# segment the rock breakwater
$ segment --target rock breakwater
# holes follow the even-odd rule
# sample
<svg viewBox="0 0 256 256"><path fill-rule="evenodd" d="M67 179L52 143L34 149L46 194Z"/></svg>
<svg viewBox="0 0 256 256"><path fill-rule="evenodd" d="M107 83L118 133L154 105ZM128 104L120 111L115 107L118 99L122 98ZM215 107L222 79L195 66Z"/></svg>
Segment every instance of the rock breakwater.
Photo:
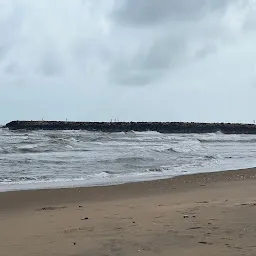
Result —
<svg viewBox="0 0 256 256"><path fill-rule="evenodd" d="M8 123L4 126L12 130L18 130L22 129L31 130L85 130L92 131L113 132L144 131L156 131L162 133L208 133L221 132L227 134L256 134L256 125L252 124L226 123L205 123L183 122L77 122L55 121L13 121Z"/></svg>

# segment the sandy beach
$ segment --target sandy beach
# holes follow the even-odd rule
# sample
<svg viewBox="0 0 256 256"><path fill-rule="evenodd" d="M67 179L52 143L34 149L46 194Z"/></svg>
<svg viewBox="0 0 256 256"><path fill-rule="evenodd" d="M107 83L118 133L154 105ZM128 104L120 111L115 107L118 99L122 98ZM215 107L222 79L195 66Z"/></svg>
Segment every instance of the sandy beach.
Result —
<svg viewBox="0 0 256 256"><path fill-rule="evenodd" d="M17 255L22 256L48 255L75 256L98 255L102 256L125 255L188 255L192 256L209 255L256 255L256 169L241 170L180 176L172 179L134 183L103 187L78 188L24 191L6 192L0 193L0 256L7 256Z"/></svg>

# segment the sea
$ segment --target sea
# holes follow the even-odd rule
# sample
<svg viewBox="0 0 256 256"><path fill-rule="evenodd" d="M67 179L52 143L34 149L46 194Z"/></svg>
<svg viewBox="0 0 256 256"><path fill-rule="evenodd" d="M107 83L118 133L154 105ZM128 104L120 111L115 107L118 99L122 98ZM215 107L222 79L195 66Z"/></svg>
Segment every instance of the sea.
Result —
<svg viewBox="0 0 256 256"><path fill-rule="evenodd" d="M151 131L145 132L121 132L111 133L67 130L59 131L50 131L42 130L32 131L22 130L12 131L5 128L0 128L0 191L21 190L68 187L89 186L102 186L107 185L167 178L182 175L197 173L256 167L256 135L225 135L220 132L205 134L163 134Z"/></svg>

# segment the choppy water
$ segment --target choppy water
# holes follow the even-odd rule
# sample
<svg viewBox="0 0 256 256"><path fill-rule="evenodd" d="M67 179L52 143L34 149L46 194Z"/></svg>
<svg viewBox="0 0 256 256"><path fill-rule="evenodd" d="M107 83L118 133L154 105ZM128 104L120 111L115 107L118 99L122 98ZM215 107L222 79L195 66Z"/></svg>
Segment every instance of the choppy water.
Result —
<svg viewBox="0 0 256 256"><path fill-rule="evenodd" d="M106 133L81 131L12 131L0 128L0 191L19 189L29 189L36 188L101 185L168 177L189 173L241 168L252 167L256 166L256 135L225 135L221 133L209 134L162 134L155 132Z"/></svg>

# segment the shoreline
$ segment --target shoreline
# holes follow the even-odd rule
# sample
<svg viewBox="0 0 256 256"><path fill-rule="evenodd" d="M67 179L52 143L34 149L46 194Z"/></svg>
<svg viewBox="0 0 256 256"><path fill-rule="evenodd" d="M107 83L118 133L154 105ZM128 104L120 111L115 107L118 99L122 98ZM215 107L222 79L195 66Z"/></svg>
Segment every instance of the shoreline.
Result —
<svg viewBox="0 0 256 256"><path fill-rule="evenodd" d="M39 256L49 255L64 256L104 255L109 256L118 255L169 256L171 251L176 255L192 256L207 255L213 256L220 255L229 256L256 255L255 235L256 225L255 213L256 201L256 168L186 175L167 179L130 183L101 187L91 187L18 191L0 193L0 246L2 255Z"/></svg>
<svg viewBox="0 0 256 256"><path fill-rule="evenodd" d="M120 198L120 194L115 195L114 191L122 191L121 195L133 196L138 195L139 196L163 192L162 189L164 186L164 190L171 192L174 188L176 191L178 185L182 185L182 189L186 188L188 189L199 184L203 186L211 183L228 181L231 182L247 179L256 179L256 168L248 168L242 169L220 171L197 173L187 174L176 176L169 178L155 179L117 184L113 184L98 186L85 186L53 188L18 190L4 191L0 192L0 211L11 206L11 208L22 207L22 208L34 203L37 198L43 199L42 203L54 205L55 202L70 203L78 202L81 200L91 200L91 197L98 201L104 201L108 198L110 193L113 199ZM22 206L19 204L22 200ZM75 200L72 196L76 196ZM69 195L72 195L71 199Z"/></svg>
<svg viewBox="0 0 256 256"><path fill-rule="evenodd" d="M101 187L116 186L134 183L140 183L157 181L162 180L167 180L190 175L214 173L231 171L244 170L256 168L253 164L248 164L247 166L244 164L239 164L233 168L229 165L224 166L226 167L215 166L211 168L201 167L197 168L195 167L179 173L173 174L157 174L145 176L140 176L138 175L126 177L121 176L119 177L113 177L103 178L100 182L98 178L96 181L76 180L62 181L46 182L48 181L26 183L0 184L0 193L24 191L46 190L65 189L90 188L91 187Z"/></svg>

